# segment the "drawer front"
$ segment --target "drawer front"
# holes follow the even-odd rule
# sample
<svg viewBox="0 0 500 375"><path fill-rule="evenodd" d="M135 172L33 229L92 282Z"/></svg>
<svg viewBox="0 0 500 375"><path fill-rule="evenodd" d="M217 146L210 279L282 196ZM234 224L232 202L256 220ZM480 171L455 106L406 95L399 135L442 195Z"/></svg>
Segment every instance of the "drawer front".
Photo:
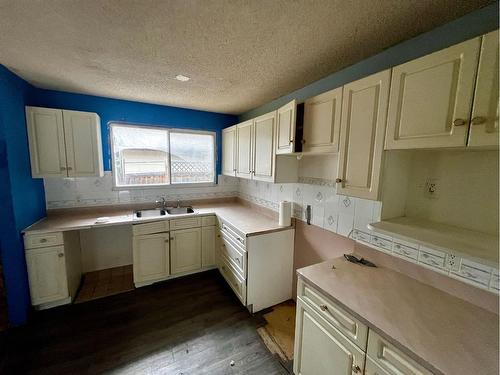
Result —
<svg viewBox="0 0 500 375"><path fill-rule="evenodd" d="M300 280L299 279L298 291L299 296L321 316L364 351L366 350L368 331L368 327L362 323L317 290Z"/></svg>
<svg viewBox="0 0 500 375"><path fill-rule="evenodd" d="M246 306L246 284L244 279L240 277L236 271L224 257L221 257L220 268L221 273L242 303Z"/></svg>
<svg viewBox="0 0 500 375"><path fill-rule="evenodd" d="M392 240L387 239L378 235L372 235L371 239L371 243L376 246L382 249L390 252L392 249Z"/></svg>
<svg viewBox="0 0 500 375"><path fill-rule="evenodd" d="M201 218L202 222L202 226L212 226L216 225L216 220L215 216L206 216Z"/></svg>
<svg viewBox="0 0 500 375"><path fill-rule="evenodd" d="M223 221L221 221L220 226L221 232L229 237L234 241L244 247L246 246L246 236L245 236L235 229L234 227L230 226L227 222Z"/></svg>
<svg viewBox="0 0 500 375"><path fill-rule="evenodd" d="M54 233L32 234L24 234L24 241L25 249L38 248L53 246L63 244L63 232L52 232Z"/></svg>
<svg viewBox="0 0 500 375"><path fill-rule="evenodd" d="M141 224L137 224L133 225L133 234L136 235L141 235L157 233L165 232L169 230L169 221L167 220L163 220L161 221L152 222Z"/></svg>
<svg viewBox="0 0 500 375"><path fill-rule="evenodd" d="M247 253L234 244L228 237L223 234L222 236L221 253L226 256L237 271L241 274L243 278L246 278L247 272L246 274L247 268Z"/></svg>
<svg viewBox="0 0 500 375"><path fill-rule="evenodd" d="M170 230L186 229L190 228L201 227L201 218L199 217L188 217L184 218L174 219L170 220Z"/></svg>
<svg viewBox="0 0 500 375"><path fill-rule="evenodd" d="M369 334L367 354L377 365L389 374L400 375L400 374L409 375L432 375L432 373L428 371L390 343L372 330L370 330Z"/></svg>
<svg viewBox="0 0 500 375"><path fill-rule="evenodd" d="M418 249L414 248L398 242L394 242L393 251L395 254L404 257L414 260L418 260Z"/></svg>

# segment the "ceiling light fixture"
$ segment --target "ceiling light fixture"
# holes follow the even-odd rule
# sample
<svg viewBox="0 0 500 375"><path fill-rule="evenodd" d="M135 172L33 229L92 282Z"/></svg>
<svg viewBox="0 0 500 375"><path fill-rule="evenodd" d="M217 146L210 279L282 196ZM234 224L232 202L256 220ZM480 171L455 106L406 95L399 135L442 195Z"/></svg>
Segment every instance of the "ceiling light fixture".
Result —
<svg viewBox="0 0 500 375"><path fill-rule="evenodd" d="M175 77L175 78L180 81L183 82L189 81L190 79L191 78L183 75L181 75L180 74Z"/></svg>

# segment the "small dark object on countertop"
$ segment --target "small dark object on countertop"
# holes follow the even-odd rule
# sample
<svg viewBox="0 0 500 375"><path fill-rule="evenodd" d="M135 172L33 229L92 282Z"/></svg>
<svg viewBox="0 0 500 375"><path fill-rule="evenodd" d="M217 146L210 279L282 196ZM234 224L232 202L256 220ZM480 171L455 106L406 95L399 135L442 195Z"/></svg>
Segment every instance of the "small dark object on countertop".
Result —
<svg viewBox="0 0 500 375"><path fill-rule="evenodd" d="M344 254L345 259L350 262L363 265L370 267L375 267L377 266L373 263L363 258L358 259L356 256L348 254Z"/></svg>

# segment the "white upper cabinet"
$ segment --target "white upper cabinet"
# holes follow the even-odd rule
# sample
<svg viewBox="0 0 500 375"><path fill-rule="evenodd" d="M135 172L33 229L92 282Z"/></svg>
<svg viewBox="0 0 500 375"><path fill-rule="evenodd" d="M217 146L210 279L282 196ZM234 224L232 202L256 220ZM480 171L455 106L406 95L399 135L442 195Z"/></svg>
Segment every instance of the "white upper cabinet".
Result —
<svg viewBox="0 0 500 375"><path fill-rule="evenodd" d="M222 175L236 176L236 149L237 151L236 142L236 126L232 126L228 128L222 130Z"/></svg>
<svg viewBox="0 0 500 375"><path fill-rule="evenodd" d="M61 110L55 109L31 107L26 107L26 114L32 174L33 177L67 177L66 151L64 137L63 116Z"/></svg>
<svg viewBox="0 0 500 375"><path fill-rule="evenodd" d="M93 113L34 107L26 107L26 113L31 165L33 177L78 177L103 176L102 146L100 128L100 119L98 115Z"/></svg>
<svg viewBox="0 0 500 375"><path fill-rule="evenodd" d="M342 87L340 87L306 100L304 107L304 123L303 146L303 152L323 153L321 152L331 153L338 152L341 116L342 94Z"/></svg>
<svg viewBox="0 0 500 375"><path fill-rule="evenodd" d="M471 119L471 125L468 146L498 146L499 142L499 41L499 30L483 35L474 100Z"/></svg>
<svg viewBox="0 0 500 375"><path fill-rule="evenodd" d="M63 110L64 131L65 137L68 177L102 176L103 172L103 167L100 126L100 120L98 115L93 113Z"/></svg>
<svg viewBox="0 0 500 375"><path fill-rule="evenodd" d="M236 125L236 140L237 148L236 177L251 178L253 165L252 164L253 145L252 141L253 135L253 120L250 120Z"/></svg>
<svg viewBox="0 0 500 375"><path fill-rule="evenodd" d="M274 139L276 119L276 113L274 111L254 119L254 141L253 164L253 178L257 180L268 181L274 181L275 158Z"/></svg>
<svg viewBox="0 0 500 375"><path fill-rule="evenodd" d="M386 116L389 93L390 75L390 70L386 70L343 86L343 95L339 160L337 186L337 192L340 194L375 200L378 198L379 182L386 122Z"/></svg>
<svg viewBox="0 0 500 375"><path fill-rule="evenodd" d="M393 68L387 125L386 149L406 149L466 146L474 88L481 38L475 38Z"/></svg>
<svg viewBox="0 0 500 375"><path fill-rule="evenodd" d="M277 121L276 140L276 154L286 154L293 153L295 149L296 115L296 99L287 104L277 110L277 116L276 123Z"/></svg>

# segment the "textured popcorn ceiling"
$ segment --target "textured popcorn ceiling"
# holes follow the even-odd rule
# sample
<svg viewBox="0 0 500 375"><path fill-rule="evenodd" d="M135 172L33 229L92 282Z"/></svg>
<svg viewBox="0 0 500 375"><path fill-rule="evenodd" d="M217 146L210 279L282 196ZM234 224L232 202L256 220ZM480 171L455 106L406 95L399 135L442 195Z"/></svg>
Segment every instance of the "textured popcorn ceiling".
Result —
<svg viewBox="0 0 500 375"><path fill-rule="evenodd" d="M179 0L175 1L159 0L0 0L0 62L37 87L228 113L238 114L263 104L370 56L394 44L445 23L487 4L487 0L352 0L287 0ZM192 79L184 83L174 80L179 73Z"/></svg>

